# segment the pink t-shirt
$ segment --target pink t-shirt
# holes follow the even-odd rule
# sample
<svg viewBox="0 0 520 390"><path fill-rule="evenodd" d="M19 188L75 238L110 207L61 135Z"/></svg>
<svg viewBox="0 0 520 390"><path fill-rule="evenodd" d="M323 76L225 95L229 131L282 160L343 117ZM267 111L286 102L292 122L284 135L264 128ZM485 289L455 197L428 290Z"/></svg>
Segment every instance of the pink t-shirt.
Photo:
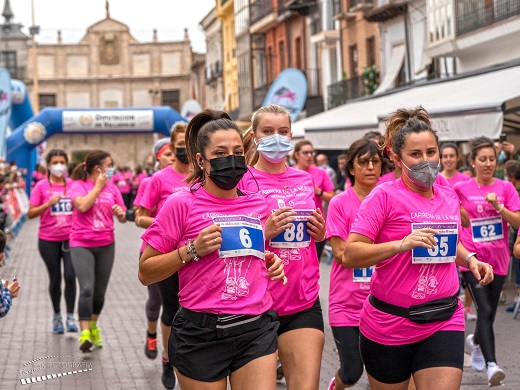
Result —
<svg viewBox="0 0 520 390"><path fill-rule="evenodd" d="M401 239L412 232L412 223L444 224L446 226L454 226L459 238L461 229L459 202L456 194L450 187L434 184L433 188L434 194L432 199L427 199L423 195L410 191L403 183L401 179L379 185L364 199L350 231L367 237L377 244ZM370 285L372 295L385 302L402 307L408 307L455 295L459 288L459 280L455 263L412 264L412 250L396 255L377 264L373 273ZM458 309L449 320L422 324L413 322L408 319L388 314L374 308L367 300L364 304L360 319L360 331L369 339L385 345L401 345L421 341L438 331L464 331L463 307L459 300ZM447 249L454 254L456 253L456 241L451 233L450 245L439 249Z"/></svg>
<svg viewBox="0 0 520 390"><path fill-rule="evenodd" d="M509 210L513 212L520 210L520 200L517 192L512 183L495 178L493 184L489 186L479 186L474 178L465 182L456 184L454 190L459 197L460 203L467 212L471 223L471 227L463 229L461 240L465 247L472 252L476 252L479 259L492 265L494 273L498 275L507 275L510 259L507 221L497 213L492 205L485 200L487 193L496 193L499 204L503 204ZM462 271L466 269L461 267Z"/></svg>
<svg viewBox="0 0 520 390"><path fill-rule="evenodd" d="M445 178L451 187L453 188L455 185L456 184L460 182L465 182L471 179L471 177L467 175L460 172L456 172L455 176L454 176L451 178Z"/></svg>
<svg viewBox="0 0 520 390"><path fill-rule="evenodd" d="M302 233L307 230L306 222L301 222L302 226L299 228L300 236L287 232L287 238L293 240L285 243L282 239L286 233L280 234L278 238L268 242L267 249L280 257L284 263L284 269L289 282L284 286L280 283L270 282L269 289L273 298L273 308L282 316L293 314L310 308L318 298L319 292L319 263L313 237L309 236L307 241ZM257 192L267 200L271 212L285 206L291 206L295 211L302 210L312 210L316 208L314 201L314 187L312 177L306 172L293 168L288 167L285 173L277 174L270 174L250 167L250 171L245 174L238 187L252 193ZM292 230L294 234L298 232L298 226ZM283 189L287 186L288 190Z"/></svg>
<svg viewBox="0 0 520 390"><path fill-rule="evenodd" d="M112 206L117 204L126 210L120 191L109 181L98 195L96 200L90 209L82 213L73 207L72 230L70 236L70 247L95 247L106 246L114 242L114 218ZM81 180L74 181L71 190L71 198L73 203L76 197L86 195L94 188L95 184L89 179Z"/></svg>
<svg viewBox="0 0 520 390"><path fill-rule="evenodd" d="M142 172L140 173L136 176L135 181L138 183L142 183L143 180L149 177L150 176L146 173Z"/></svg>
<svg viewBox="0 0 520 390"><path fill-rule="evenodd" d="M144 193L147 187L151 180L151 177L147 177L140 183L136 196L133 202L133 205L136 206L141 206L141 200Z"/></svg>
<svg viewBox="0 0 520 390"><path fill-rule="evenodd" d="M131 191L131 187L130 183L124 173L119 172L119 173L114 174L112 178L112 181L120 191L122 194L126 194L130 192Z"/></svg>
<svg viewBox="0 0 520 390"><path fill-rule="evenodd" d="M155 173L154 174L141 199L141 206L149 210L153 210L155 206L159 210L160 210L165 201L171 194L188 187L184 180L186 176L175 171L171 165Z"/></svg>
<svg viewBox="0 0 520 390"><path fill-rule="evenodd" d="M66 178L66 184L62 185L55 183L50 184L49 180L40 180L34 187L31 193L29 205L36 206L40 206L48 202L52 196L61 195L60 201L54 206L45 210L40 216L40 223L38 237L44 240L55 242L61 242L69 239L71 228L73 205L70 196L71 189L73 182L71 179Z"/></svg>
<svg viewBox="0 0 520 390"><path fill-rule="evenodd" d="M267 288L268 284L267 269L264 260L253 255L223 258L219 258L219 252L215 251L204 256L200 260L189 262L179 270L179 302L181 306L196 312L256 315L269 310L272 305L272 298ZM213 224L212 218L222 216L233 216L244 215L254 218L259 218L262 226L270 212L266 201L261 196L254 194L228 199L219 198L209 194L203 187L195 191L187 189L175 193L168 198L151 225L141 237L144 241L161 253L168 253L185 244L186 240L196 238L201 230Z"/></svg>
<svg viewBox="0 0 520 390"><path fill-rule="evenodd" d="M354 269L346 269L340 264L334 261L332 267L330 278L329 303L329 322L331 326L344 326L359 327L359 322L360 314L363 304L370 292L370 286L369 282L363 281L356 275L356 279L354 279ZM346 242L351 227L361 203L353 188L349 189L333 198L329 205L326 224L327 226L327 239L334 237L338 237Z"/></svg>
<svg viewBox="0 0 520 390"><path fill-rule="evenodd" d="M312 177L315 185L319 188L326 192L334 191L334 185L330 177L325 169L312 165L311 165L307 171ZM316 208L320 209L323 213L322 201L321 197L316 194L315 193L314 197Z"/></svg>

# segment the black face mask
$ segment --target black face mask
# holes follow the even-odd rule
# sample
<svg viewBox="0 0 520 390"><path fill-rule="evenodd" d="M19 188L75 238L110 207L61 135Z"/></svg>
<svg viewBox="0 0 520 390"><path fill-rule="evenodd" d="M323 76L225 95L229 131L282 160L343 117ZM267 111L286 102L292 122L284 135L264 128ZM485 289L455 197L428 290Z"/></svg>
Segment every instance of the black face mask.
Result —
<svg viewBox="0 0 520 390"><path fill-rule="evenodd" d="M175 153L177 160L178 160L183 164L187 164L188 162L188 158L186 150L186 148L175 148Z"/></svg>
<svg viewBox="0 0 520 390"><path fill-rule="evenodd" d="M221 190L230 190L235 188L247 171L247 168L244 156L229 155L225 157L214 158L209 161L211 165L209 177Z"/></svg>

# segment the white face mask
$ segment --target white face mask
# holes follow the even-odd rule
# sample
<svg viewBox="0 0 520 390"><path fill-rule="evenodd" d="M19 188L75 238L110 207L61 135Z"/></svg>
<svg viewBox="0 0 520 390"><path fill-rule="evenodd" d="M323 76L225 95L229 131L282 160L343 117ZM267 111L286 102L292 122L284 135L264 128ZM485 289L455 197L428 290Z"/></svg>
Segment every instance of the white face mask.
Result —
<svg viewBox="0 0 520 390"><path fill-rule="evenodd" d="M60 164L62 163L58 164L51 165L50 169L50 173L55 176L59 178L63 177L67 171L67 166L64 164Z"/></svg>
<svg viewBox="0 0 520 390"><path fill-rule="evenodd" d="M294 149L291 143L291 139L289 137L283 136L277 134L273 134L262 138L257 142L255 138L255 142L257 145L257 151L265 157L269 162L274 163L278 163L284 160L288 154L290 152Z"/></svg>

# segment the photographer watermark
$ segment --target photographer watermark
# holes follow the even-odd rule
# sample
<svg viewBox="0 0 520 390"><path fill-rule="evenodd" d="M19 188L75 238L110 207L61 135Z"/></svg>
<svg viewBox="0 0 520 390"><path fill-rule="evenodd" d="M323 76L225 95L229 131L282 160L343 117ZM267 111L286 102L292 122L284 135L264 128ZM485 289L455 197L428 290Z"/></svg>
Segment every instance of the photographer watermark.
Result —
<svg viewBox="0 0 520 390"><path fill-rule="evenodd" d="M76 374L92 371L92 364L88 361L70 356L46 356L24 363L19 371L20 384L25 385L50 380L64 377Z"/></svg>

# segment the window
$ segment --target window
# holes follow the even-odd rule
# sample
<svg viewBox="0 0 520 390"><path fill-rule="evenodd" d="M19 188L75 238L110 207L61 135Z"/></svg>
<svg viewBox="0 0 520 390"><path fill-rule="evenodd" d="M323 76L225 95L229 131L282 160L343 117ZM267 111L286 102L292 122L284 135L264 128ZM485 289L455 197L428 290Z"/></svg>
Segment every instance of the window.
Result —
<svg viewBox="0 0 520 390"><path fill-rule="evenodd" d="M280 70L284 70L286 68L285 49L285 45L284 41L280 41L279 44L279 50L280 66Z"/></svg>
<svg viewBox="0 0 520 390"><path fill-rule="evenodd" d="M17 76L17 63L16 52L14 51L0 51L0 64L3 64L5 67L9 72L11 76L11 78L15 78L20 76Z"/></svg>
<svg viewBox="0 0 520 390"><path fill-rule="evenodd" d="M176 110L176 111L180 112L180 90L176 89L177 90L163 90L162 93L162 105L165 106L169 106Z"/></svg>
<svg viewBox="0 0 520 390"><path fill-rule="evenodd" d="M349 61L351 77L358 75L358 54L357 45L355 44L350 46L349 47Z"/></svg>
<svg viewBox="0 0 520 390"><path fill-rule="evenodd" d="M375 39L373 36L366 39L366 54L367 56L366 60L367 66L370 66L375 64L376 63L375 54Z"/></svg>
<svg viewBox="0 0 520 390"><path fill-rule="evenodd" d="M303 49L301 43L301 38L299 37L295 39L295 68L302 70L303 69L302 64L302 53Z"/></svg>
<svg viewBox="0 0 520 390"><path fill-rule="evenodd" d="M274 57L272 49L272 47L269 47L268 50L268 73L269 77L268 79L268 83L272 82L274 79L274 73L275 75L274 66Z"/></svg>
<svg viewBox="0 0 520 390"><path fill-rule="evenodd" d="M47 107L56 107L56 95L54 94L39 94L39 110L41 110Z"/></svg>

